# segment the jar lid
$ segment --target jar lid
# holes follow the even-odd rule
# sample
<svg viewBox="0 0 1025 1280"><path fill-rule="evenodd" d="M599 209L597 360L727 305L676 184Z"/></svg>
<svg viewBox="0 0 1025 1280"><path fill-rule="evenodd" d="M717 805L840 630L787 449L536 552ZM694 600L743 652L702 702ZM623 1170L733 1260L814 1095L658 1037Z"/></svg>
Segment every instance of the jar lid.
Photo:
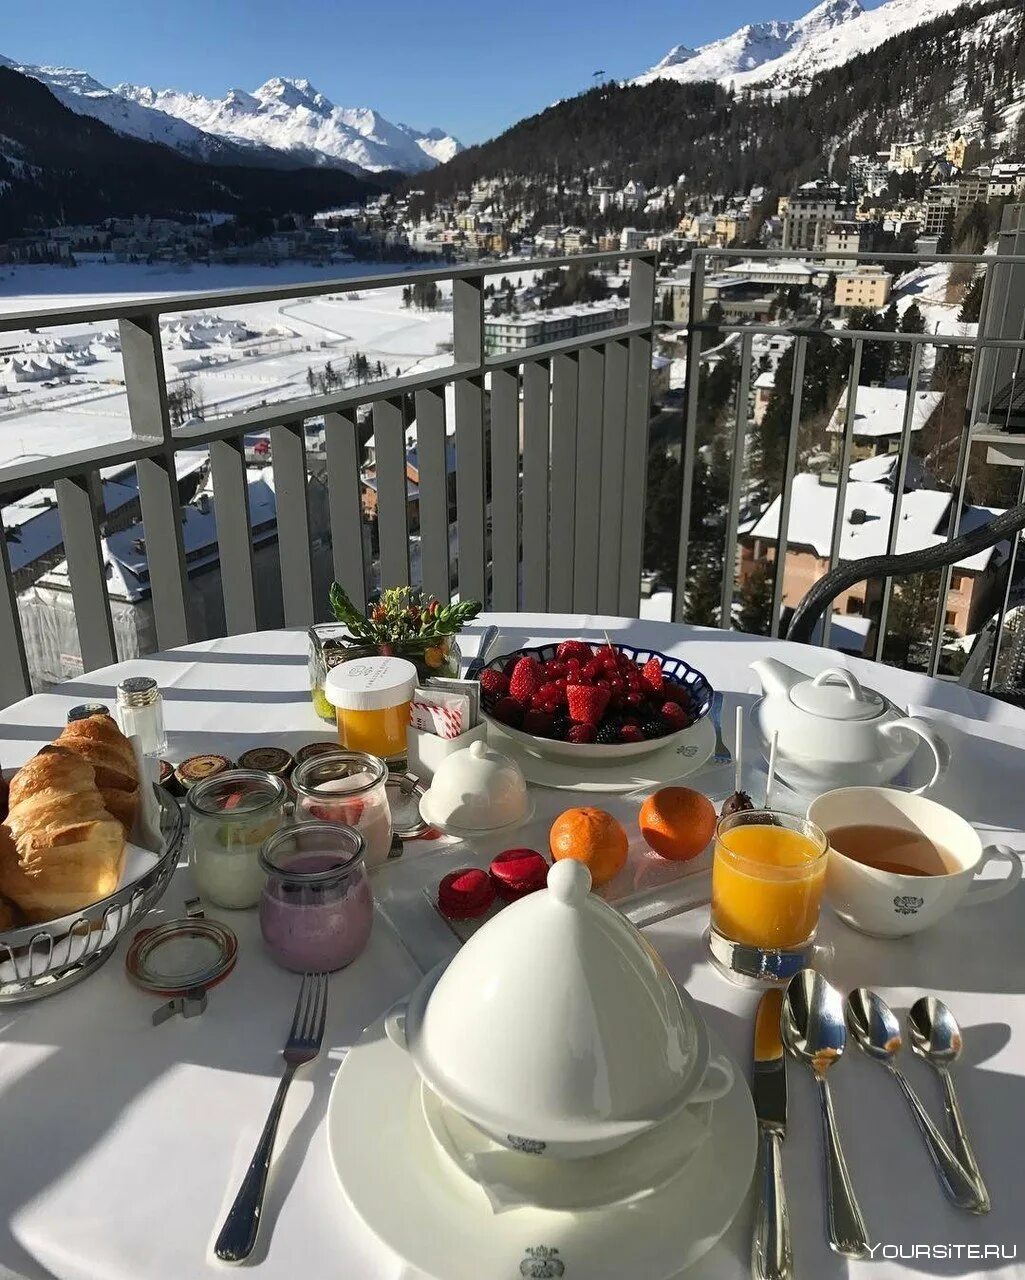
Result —
<svg viewBox="0 0 1025 1280"><path fill-rule="evenodd" d="M392 819L393 832L402 840L412 840L422 835L429 829L428 824L421 816L419 806L425 790L415 774L390 772L386 784L387 793Z"/></svg>
<svg viewBox="0 0 1025 1280"><path fill-rule="evenodd" d="M67 714L67 722L70 723L97 715L111 716L109 707L101 703L86 703L77 705L69 710Z"/></svg>
<svg viewBox="0 0 1025 1280"><path fill-rule="evenodd" d="M329 884L346 876L362 863L365 852L365 840L356 829L342 824L325 822L305 822L282 828L267 838L259 854L260 865L268 875L277 877L288 883L305 886Z"/></svg>
<svg viewBox="0 0 1025 1280"><path fill-rule="evenodd" d="M269 745L251 748L240 755L238 759L238 768L266 772L285 777L293 768L294 762L292 755L285 748Z"/></svg>
<svg viewBox="0 0 1025 1280"><path fill-rule="evenodd" d="M317 756L336 753L339 749L339 744L336 738L332 741L318 741L309 743L297 749L294 754L295 765L298 766Z"/></svg>
<svg viewBox="0 0 1025 1280"><path fill-rule="evenodd" d="M236 769L223 772L195 784L188 792L187 801L190 813L225 819L247 817L283 802L288 794L285 784L279 776L261 771Z"/></svg>
<svg viewBox="0 0 1025 1280"><path fill-rule="evenodd" d="M117 702L120 706L131 707L142 707L152 704L159 696L159 690L156 680L150 677L141 676L127 678L118 684L116 691Z"/></svg>
<svg viewBox="0 0 1025 1280"><path fill-rule="evenodd" d="M402 658L373 656L364 658L355 658L334 667L327 674L324 686L325 697L333 706L346 710L381 710L397 706L411 699L418 677L414 664Z"/></svg>
<svg viewBox="0 0 1025 1280"><path fill-rule="evenodd" d="M231 770L232 762L228 757L217 754L203 754L187 758L176 766L174 773L175 780L186 792L202 781Z"/></svg>
<svg viewBox="0 0 1025 1280"><path fill-rule="evenodd" d="M336 748L331 752L313 756L294 768L291 780L293 788L298 795L317 797L327 793L331 794L358 795L380 784L387 777L387 768L379 758L367 753Z"/></svg>
<svg viewBox="0 0 1025 1280"><path fill-rule="evenodd" d="M167 921L153 928L139 929L131 942L125 961L128 976L139 986L151 993L168 996L182 995L196 988L207 989L225 977L235 965L238 947L237 936L231 928L219 921L200 916Z"/></svg>

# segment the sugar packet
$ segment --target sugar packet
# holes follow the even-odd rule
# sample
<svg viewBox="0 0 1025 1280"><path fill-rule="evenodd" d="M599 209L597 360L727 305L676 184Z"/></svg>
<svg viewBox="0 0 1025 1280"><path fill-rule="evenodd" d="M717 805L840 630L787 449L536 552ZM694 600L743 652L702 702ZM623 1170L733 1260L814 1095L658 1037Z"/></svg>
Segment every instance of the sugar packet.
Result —
<svg viewBox="0 0 1025 1280"><path fill-rule="evenodd" d="M410 703L410 723L412 727L445 739L456 738L471 728L471 706L469 697L464 693L431 688L416 687Z"/></svg>
<svg viewBox="0 0 1025 1280"><path fill-rule="evenodd" d="M430 676L427 681L427 685L432 689L442 690L463 695L470 699L470 722L467 728L471 728L480 723L480 684L476 679L467 680L456 678L436 676Z"/></svg>

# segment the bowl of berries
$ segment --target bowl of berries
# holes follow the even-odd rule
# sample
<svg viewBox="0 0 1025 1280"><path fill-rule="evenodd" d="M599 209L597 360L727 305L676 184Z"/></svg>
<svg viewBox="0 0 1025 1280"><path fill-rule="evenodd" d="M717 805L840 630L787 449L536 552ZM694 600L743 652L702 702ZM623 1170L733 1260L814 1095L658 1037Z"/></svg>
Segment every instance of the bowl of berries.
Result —
<svg viewBox="0 0 1025 1280"><path fill-rule="evenodd" d="M493 658L480 672L483 714L507 735L537 755L597 764L646 755L678 741L709 711L714 691L706 677L682 659L623 644L592 644L579 640L566 640L559 643L520 650Z"/></svg>

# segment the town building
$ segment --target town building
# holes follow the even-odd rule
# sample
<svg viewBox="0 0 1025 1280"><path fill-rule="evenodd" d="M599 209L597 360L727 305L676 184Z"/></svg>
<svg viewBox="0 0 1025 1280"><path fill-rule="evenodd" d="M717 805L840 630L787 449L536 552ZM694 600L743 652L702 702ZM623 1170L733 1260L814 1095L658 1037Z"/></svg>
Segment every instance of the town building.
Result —
<svg viewBox="0 0 1025 1280"><path fill-rule="evenodd" d="M804 184L789 196L783 218L783 250L819 250L824 248L828 230L836 223L853 218L854 209L845 201L843 189L838 185L822 179Z"/></svg>
<svg viewBox="0 0 1025 1280"><path fill-rule="evenodd" d="M855 414L852 431L852 457L856 459L876 455L894 453L899 449L907 400L907 390L900 387L859 385L856 389ZM929 425L944 399L944 392L915 390L910 432L917 433ZM845 387L831 416L826 430L834 436L834 447L838 452L844 432L849 388Z"/></svg>
<svg viewBox="0 0 1025 1280"><path fill-rule="evenodd" d="M513 315L489 316L484 319L484 349L488 355L501 355L522 349L563 340L628 323L629 306L616 298L604 301Z"/></svg>
<svg viewBox="0 0 1025 1280"><path fill-rule="evenodd" d="M827 230L823 247L828 251L840 255L863 252L868 246L869 233L867 224L863 221L852 220L836 222ZM824 259L823 267L827 269L845 271L856 266L855 260L844 256Z"/></svg>
<svg viewBox="0 0 1025 1280"><path fill-rule="evenodd" d="M885 307L889 299L893 280L893 275L876 266L863 264L837 273L834 297L835 305L844 309L859 307L877 310Z"/></svg>
<svg viewBox="0 0 1025 1280"><path fill-rule="evenodd" d="M926 190L923 203L921 232L924 237L935 236L939 237L951 229L959 204L959 187L955 184L941 184L930 187Z"/></svg>

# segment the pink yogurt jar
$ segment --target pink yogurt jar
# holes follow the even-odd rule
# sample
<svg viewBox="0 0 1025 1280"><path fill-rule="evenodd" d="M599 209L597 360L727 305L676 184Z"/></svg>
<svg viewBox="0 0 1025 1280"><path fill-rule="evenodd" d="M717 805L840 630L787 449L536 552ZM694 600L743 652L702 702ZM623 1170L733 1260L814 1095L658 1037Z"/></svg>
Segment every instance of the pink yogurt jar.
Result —
<svg viewBox="0 0 1025 1280"><path fill-rule="evenodd" d="M370 936L373 917L373 897L364 865L365 845L361 834L353 828L334 823L309 822L283 828L270 837L262 847L259 860L267 876L260 903L259 915L262 937L275 962L295 972L331 972L351 964L364 949Z"/></svg>

